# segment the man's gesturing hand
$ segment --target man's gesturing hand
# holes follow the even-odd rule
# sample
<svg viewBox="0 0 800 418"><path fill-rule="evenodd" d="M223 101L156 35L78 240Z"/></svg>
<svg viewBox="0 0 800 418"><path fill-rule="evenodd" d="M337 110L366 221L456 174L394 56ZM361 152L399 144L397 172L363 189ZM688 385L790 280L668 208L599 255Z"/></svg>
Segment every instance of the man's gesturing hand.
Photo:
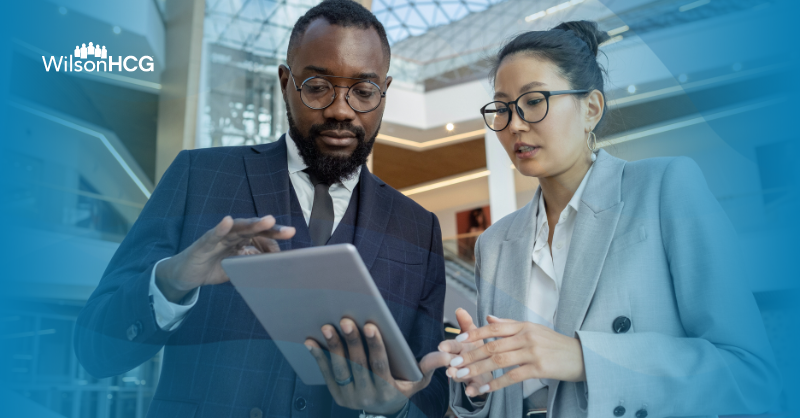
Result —
<svg viewBox="0 0 800 418"><path fill-rule="evenodd" d="M295 233L295 228L286 226L276 226L274 217L269 215L262 218L237 219L227 216L214 228L208 231L190 246L175 256L158 264L156 271L156 283L159 289L169 301L178 302L193 289L203 285L224 283L229 280L221 265L223 259L232 256L257 254L280 251L276 239L290 239Z"/></svg>
<svg viewBox="0 0 800 418"><path fill-rule="evenodd" d="M330 360L316 340L309 339L305 342L318 364L334 400L341 406L374 414L391 415L401 410L411 396L423 389L429 384L435 370L446 365L450 358L446 353L433 352L423 357L419 364L424 378L417 382L397 380L392 376L386 351L380 332L374 324L367 324L362 327L369 353L364 350L361 333L355 323L347 318L343 318L339 324L343 332L344 343L339 337L335 328L330 325L323 326L322 330L330 355Z"/></svg>

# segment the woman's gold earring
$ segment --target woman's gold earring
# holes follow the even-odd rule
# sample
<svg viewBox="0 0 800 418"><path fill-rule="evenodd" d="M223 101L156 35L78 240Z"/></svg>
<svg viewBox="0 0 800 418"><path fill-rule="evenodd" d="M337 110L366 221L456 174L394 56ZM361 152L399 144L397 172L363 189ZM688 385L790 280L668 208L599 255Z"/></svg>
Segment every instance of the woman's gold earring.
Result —
<svg viewBox="0 0 800 418"><path fill-rule="evenodd" d="M587 137L587 148L590 150L592 163L593 162L597 160L596 159L597 141L596 135L592 130Z"/></svg>

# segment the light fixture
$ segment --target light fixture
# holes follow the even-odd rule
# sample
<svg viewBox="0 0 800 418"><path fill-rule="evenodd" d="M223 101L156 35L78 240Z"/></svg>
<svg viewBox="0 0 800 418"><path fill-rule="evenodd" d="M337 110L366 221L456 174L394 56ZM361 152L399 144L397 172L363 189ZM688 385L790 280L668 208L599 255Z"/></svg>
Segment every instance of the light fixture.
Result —
<svg viewBox="0 0 800 418"><path fill-rule="evenodd" d="M422 186L401 190L401 193L407 196L438 189L449 186L484 177L489 177L490 172L487 168L479 171L453 178L437 182Z"/></svg>
<svg viewBox="0 0 800 418"><path fill-rule="evenodd" d="M711 0L699 0L694 2L683 5L683 6L679 7L679 11L681 12L685 12L710 3Z"/></svg>
<svg viewBox="0 0 800 418"><path fill-rule="evenodd" d="M606 46L620 41L624 38L623 37L622 35L616 35L618 36L614 36L609 39L601 44L599 45L602 46Z"/></svg>
<svg viewBox="0 0 800 418"><path fill-rule="evenodd" d="M630 29L629 26L625 25L608 31L607 34L611 37L618 35L627 31Z"/></svg>
<svg viewBox="0 0 800 418"><path fill-rule="evenodd" d="M545 16L547 12L543 11L539 11L539 12L532 14L526 17L525 20L526 22L530 22L534 20L538 19Z"/></svg>
<svg viewBox="0 0 800 418"><path fill-rule="evenodd" d="M585 0L570 0L549 8L544 11L540 11L530 15L525 18L525 22L531 22L544 16L548 14L552 14L570 7L583 2Z"/></svg>
<svg viewBox="0 0 800 418"><path fill-rule="evenodd" d="M121 32L121 28L120 27L115 25L112 29L113 33L118 34L122 33Z"/></svg>
<svg viewBox="0 0 800 418"><path fill-rule="evenodd" d="M449 132L453 131L454 127L453 123L447 123L446 126L446 130Z"/></svg>
<svg viewBox="0 0 800 418"><path fill-rule="evenodd" d="M629 85L627 89L628 93L632 94L636 92L636 86L634 85Z"/></svg>

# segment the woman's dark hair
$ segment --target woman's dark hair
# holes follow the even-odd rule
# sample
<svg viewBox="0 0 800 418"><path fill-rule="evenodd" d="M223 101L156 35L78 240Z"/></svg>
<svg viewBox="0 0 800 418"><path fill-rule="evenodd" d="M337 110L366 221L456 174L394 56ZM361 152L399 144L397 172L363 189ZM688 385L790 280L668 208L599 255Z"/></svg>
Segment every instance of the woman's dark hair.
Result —
<svg viewBox="0 0 800 418"><path fill-rule="evenodd" d="M607 72L597 63L597 55L601 44L610 38L606 32L598 30L596 22L582 20L565 22L547 31L531 31L518 35L503 46L494 60L494 64L490 74L492 83L494 83L499 67L505 58L520 53L549 60L558 67L562 76L570 83L570 89L583 90L597 90L605 96L604 89L604 76Z"/></svg>

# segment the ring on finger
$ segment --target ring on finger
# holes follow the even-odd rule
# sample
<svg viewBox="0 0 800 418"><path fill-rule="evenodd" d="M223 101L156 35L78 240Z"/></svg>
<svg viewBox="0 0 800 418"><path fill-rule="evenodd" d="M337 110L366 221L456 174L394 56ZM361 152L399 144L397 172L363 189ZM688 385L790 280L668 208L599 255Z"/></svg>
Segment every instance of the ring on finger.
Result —
<svg viewBox="0 0 800 418"><path fill-rule="evenodd" d="M351 374L347 379L341 380L334 379L338 386L345 386L353 382L353 377Z"/></svg>

